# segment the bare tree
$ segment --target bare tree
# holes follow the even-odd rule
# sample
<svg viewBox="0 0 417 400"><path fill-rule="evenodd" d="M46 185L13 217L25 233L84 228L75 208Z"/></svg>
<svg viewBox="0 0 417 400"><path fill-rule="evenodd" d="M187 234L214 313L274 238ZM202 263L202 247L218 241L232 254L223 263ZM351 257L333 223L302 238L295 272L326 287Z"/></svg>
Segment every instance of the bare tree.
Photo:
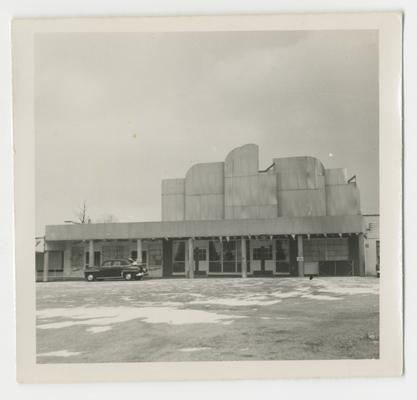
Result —
<svg viewBox="0 0 417 400"><path fill-rule="evenodd" d="M87 211L87 206L85 201L83 201L83 203L76 215L78 219L81 224L89 223L91 222L91 218L88 216Z"/></svg>

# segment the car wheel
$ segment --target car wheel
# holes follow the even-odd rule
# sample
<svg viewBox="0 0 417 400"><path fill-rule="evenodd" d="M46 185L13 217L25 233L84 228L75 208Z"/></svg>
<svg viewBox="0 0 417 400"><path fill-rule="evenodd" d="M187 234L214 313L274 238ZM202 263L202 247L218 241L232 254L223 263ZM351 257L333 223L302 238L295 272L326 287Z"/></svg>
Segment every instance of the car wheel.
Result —
<svg viewBox="0 0 417 400"><path fill-rule="evenodd" d="M95 278L93 274L89 274L86 276L86 280L90 282L94 281Z"/></svg>
<svg viewBox="0 0 417 400"><path fill-rule="evenodd" d="M133 277L131 273L126 273L125 275L124 273L124 278L127 282L128 281L132 280L132 276Z"/></svg>

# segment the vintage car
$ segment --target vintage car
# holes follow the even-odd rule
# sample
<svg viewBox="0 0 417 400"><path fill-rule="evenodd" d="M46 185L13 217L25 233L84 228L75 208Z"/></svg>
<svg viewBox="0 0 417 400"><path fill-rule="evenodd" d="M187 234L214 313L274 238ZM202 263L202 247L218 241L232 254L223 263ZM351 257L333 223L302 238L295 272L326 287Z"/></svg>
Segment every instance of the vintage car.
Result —
<svg viewBox="0 0 417 400"><path fill-rule="evenodd" d="M141 280L148 273L147 269L145 265L140 265L132 260L126 259L113 259L111 260L107 260L102 263L101 266L87 267L84 273L85 279L88 281L114 279L123 279L127 281L134 280Z"/></svg>

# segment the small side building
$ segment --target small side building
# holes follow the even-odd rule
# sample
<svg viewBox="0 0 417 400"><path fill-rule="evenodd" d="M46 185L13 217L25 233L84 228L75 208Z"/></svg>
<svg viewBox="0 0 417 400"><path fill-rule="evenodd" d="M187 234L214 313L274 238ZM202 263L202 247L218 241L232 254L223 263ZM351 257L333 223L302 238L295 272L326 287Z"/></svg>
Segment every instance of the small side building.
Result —
<svg viewBox="0 0 417 400"><path fill-rule="evenodd" d="M360 210L360 196L355 182L348 181L346 168L326 169L318 159L306 156L300 157L274 158L266 169L259 170L258 145L248 144L232 150L224 161L193 165L183 178L162 180L162 221L153 222L61 225L45 226L45 266L43 279L47 280L49 271L61 271L62 278L82 277L85 267L91 263L98 265L107 259L132 257L146 263L153 277L186 276L192 278L196 276L300 276L309 275L340 276L365 275L364 238L364 220Z"/></svg>
<svg viewBox="0 0 417 400"><path fill-rule="evenodd" d="M366 267L365 272L367 276L380 276L380 248L379 225L379 214L364 214L364 221L365 229L364 233L365 257L365 265Z"/></svg>

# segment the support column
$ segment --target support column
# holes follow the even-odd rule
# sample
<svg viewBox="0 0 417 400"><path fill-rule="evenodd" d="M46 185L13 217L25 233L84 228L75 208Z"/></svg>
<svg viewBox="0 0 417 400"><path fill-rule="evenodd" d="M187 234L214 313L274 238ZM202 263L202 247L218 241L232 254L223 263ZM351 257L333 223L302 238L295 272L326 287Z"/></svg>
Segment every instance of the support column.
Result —
<svg viewBox="0 0 417 400"><path fill-rule="evenodd" d="M44 255L43 274L43 282L47 282L48 281L49 263L49 251L47 241L46 243L46 239L44 242Z"/></svg>
<svg viewBox="0 0 417 400"><path fill-rule="evenodd" d="M94 242L93 240L89 240L89 267L92 268L94 267Z"/></svg>
<svg viewBox="0 0 417 400"><path fill-rule="evenodd" d="M358 237L358 257L359 271L359 275L363 277L365 276L365 251L364 246L365 246L363 233L360 233Z"/></svg>
<svg viewBox="0 0 417 400"><path fill-rule="evenodd" d="M137 239L137 262L138 264L142 264L143 260L142 259L142 241L141 239Z"/></svg>
<svg viewBox="0 0 417 400"><path fill-rule="evenodd" d="M297 253L298 271L298 275L299 277L303 277L304 275L304 261L303 242L303 236L301 235L297 235Z"/></svg>
<svg viewBox="0 0 417 400"><path fill-rule="evenodd" d="M246 240L243 236L241 239L241 264L242 278L247 278L247 268L246 249Z"/></svg>
<svg viewBox="0 0 417 400"><path fill-rule="evenodd" d="M272 248L273 266L273 275L275 275L277 271L277 267L276 252L276 240L273 238L271 238L272 244Z"/></svg>
<svg viewBox="0 0 417 400"><path fill-rule="evenodd" d="M194 277L194 242L193 238L189 238L188 241L188 277L191 279L195 278Z"/></svg>

